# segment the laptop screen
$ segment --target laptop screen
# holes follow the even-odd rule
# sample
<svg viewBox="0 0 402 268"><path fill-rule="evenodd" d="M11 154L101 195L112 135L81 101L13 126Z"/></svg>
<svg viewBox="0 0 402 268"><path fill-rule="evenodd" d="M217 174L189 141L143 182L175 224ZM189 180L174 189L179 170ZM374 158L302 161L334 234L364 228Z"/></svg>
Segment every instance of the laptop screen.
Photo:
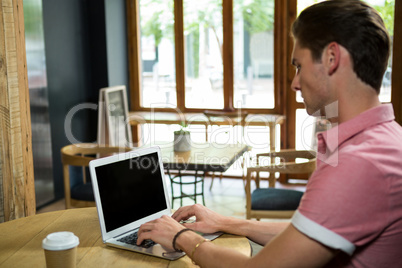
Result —
<svg viewBox="0 0 402 268"><path fill-rule="evenodd" d="M145 217L161 211L167 208L163 184L163 180L158 158L158 154L155 152L149 154L101 166L95 167L98 184L99 192L104 218L106 231L108 232Z"/></svg>

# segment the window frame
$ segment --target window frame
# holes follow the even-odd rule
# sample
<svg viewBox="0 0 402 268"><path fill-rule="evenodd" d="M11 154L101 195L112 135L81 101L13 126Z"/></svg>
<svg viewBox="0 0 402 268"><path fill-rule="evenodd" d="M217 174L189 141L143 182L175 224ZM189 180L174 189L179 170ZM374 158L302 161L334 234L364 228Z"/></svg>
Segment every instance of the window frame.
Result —
<svg viewBox="0 0 402 268"><path fill-rule="evenodd" d="M394 26L393 52L392 65L391 95L391 102L393 106L395 114L395 121L402 125L402 93L400 89L402 89L402 50L400 49L402 46L402 5L401 1L395 0Z"/></svg>
<svg viewBox="0 0 402 268"><path fill-rule="evenodd" d="M173 108L156 108L142 107L140 102L141 98L141 65L140 36L139 7L139 0L127 0L127 21L129 58L130 96L130 106L132 111L171 111ZM233 104L234 93L233 42L233 0L222 0L223 20L223 78L224 110L237 110ZM201 112L208 108L185 108L185 76L183 22L183 0L174 0L175 34L175 51L176 77L177 109L184 113L189 112ZM275 108L271 109L242 108L250 113L269 114L283 114L283 100L281 100L281 94L276 72L274 73L274 86ZM274 46L274 51L281 47L284 41L275 37ZM275 0L275 8L274 12L276 17L278 10L277 6L281 1ZM274 28L274 36L279 31L278 27L275 23ZM274 57L274 66L276 65L277 57Z"/></svg>

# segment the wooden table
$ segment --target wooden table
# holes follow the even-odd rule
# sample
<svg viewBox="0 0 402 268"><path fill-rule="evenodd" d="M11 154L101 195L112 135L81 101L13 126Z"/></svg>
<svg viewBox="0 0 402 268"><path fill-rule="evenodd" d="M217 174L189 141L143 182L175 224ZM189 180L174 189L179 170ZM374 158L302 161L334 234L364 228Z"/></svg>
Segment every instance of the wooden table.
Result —
<svg viewBox="0 0 402 268"><path fill-rule="evenodd" d="M79 237L80 241L77 252L77 267L83 267L87 268L94 267L98 268L103 267L139 267L143 268L152 267L195 267L187 256L185 256L175 261L170 261L142 254L106 246L102 241L99 223L96 208L82 208L80 209L72 209L46 213L19 219L0 224L0 267L46 267L44 253L41 245L42 241L49 233L61 231L70 231ZM225 234L212 242L216 244L230 248L248 256L252 253L248 240L244 237L229 235Z"/></svg>
<svg viewBox="0 0 402 268"><path fill-rule="evenodd" d="M252 147L244 144L228 144L206 143L193 143L191 151L185 152L174 152L172 143L167 143L166 145L160 144L162 155L162 160L166 169L183 170L188 170L208 172L224 172L240 157Z"/></svg>
<svg viewBox="0 0 402 268"><path fill-rule="evenodd" d="M191 198L197 204L197 196L200 196L204 205L205 205L204 191L204 180L206 173L211 172L224 172L238 159L245 153L250 150L250 147L244 144L228 144L206 143L193 143L191 151L185 152L175 152L172 143L168 143L164 144L155 144L160 146L162 155L162 161L167 172L171 182L172 200L172 208L174 205L174 200L179 199L180 201L180 206L183 206L183 198ZM191 192L183 192L183 185L189 185L193 186ZM176 193L174 185L178 185L180 187L179 194ZM196 186L200 184L200 188Z"/></svg>
<svg viewBox="0 0 402 268"><path fill-rule="evenodd" d="M180 124L184 122L188 125L203 125L207 128L209 124L224 125L240 125L241 121L229 120L230 121L216 119L211 123L206 116L202 113L155 112L135 112L131 111L129 114L130 125L137 126L143 124ZM286 116L273 114L248 114L245 120L245 127L250 126L267 126L270 130L270 147L271 151L275 151L276 139L276 125L283 124ZM133 135L133 140L135 143L139 141L139 139Z"/></svg>

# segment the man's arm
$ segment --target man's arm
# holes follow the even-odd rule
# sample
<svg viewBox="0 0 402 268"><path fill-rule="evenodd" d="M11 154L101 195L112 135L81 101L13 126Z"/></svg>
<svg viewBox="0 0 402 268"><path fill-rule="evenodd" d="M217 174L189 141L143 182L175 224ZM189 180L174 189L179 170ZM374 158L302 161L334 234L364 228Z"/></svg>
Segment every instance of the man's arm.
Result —
<svg viewBox="0 0 402 268"><path fill-rule="evenodd" d="M197 248L192 257L195 262L202 267L286 267L322 267L327 263L336 255L337 251L329 248L311 239L300 232L290 224L287 228L264 247L257 255L252 258L226 248L219 247L211 243L203 243ZM182 249L191 257L196 244L203 240L192 232L185 232L177 241L178 246Z"/></svg>
<svg viewBox="0 0 402 268"><path fill-rule="evenodd" d="M160 244L168 248L173 248L172 242L176 234L185 227L189 227L201 232L208 233L219 231L229 232L235 234L247 236L254 240L263 244L267 241L270 240L260 252L252 258L237 252L207 242L198 244L205 239L193 232L185 232L176 237L175 247L184 251L197 263L203 267L316 267L321 267L330 261L338 251L329 248L305 235L299 231L291 224L287 224L286 228L281 231L285 223L281 226L277 225L272 230L269 223L255 222L236 219L222 216L200 205L195 205L188 207L184 207L178 210L172 217L164 216L156 220L143 224L138 231L139 237L137 244L141 243L145 239L151 239ZM195 215L197 220L195 223L181 225L179 221L187 219ZM268 227L268 231L263 229ZM275 235L277 231L279 234Z"/></svg>
<svg viewBox="0 0 402 268"><path fill-rule="evenodd" d="M288 221L282 222L263 222L250 220L246 220L223 216L210 210L203 206L196 204L196 205L180 208L172 217L178 221L185 220L193 216L196 216L196 222L192 223L184 223L183 225L188 228L205 233L213 233L218 231L238 235L245 236L257 243L264 245L268 243L271 239L286 228L290 224Z"/></svg>
<svg viewBox="0 0 402 268"><path fill-rule="evenodd" d="M266 245L270 240L283 231L290 225L290 221L278 222L264 222L252 220L245 220L229 217L222 225L219 229L223 232L237 235L244 236L257 243L261 245ZM191 225L186 227L192 228Z"/></svg>

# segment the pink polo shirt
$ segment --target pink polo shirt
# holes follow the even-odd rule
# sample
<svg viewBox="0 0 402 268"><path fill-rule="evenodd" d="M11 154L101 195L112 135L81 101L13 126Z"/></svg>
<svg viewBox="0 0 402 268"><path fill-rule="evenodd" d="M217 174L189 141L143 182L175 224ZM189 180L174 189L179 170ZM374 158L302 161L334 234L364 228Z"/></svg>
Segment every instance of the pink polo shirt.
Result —
<svg viewBox="0 0 402 268"><path fill-rule="evenodd" d="M318 133L318 145L317 168L309 180L306 191L298 209L292 219L292 223L298 230L315 240L327 246L341 251L327 267L402 267L402 127L394 121L394 113L391 105L387 104L373 108L346 122L323 133Z"/></svg>

